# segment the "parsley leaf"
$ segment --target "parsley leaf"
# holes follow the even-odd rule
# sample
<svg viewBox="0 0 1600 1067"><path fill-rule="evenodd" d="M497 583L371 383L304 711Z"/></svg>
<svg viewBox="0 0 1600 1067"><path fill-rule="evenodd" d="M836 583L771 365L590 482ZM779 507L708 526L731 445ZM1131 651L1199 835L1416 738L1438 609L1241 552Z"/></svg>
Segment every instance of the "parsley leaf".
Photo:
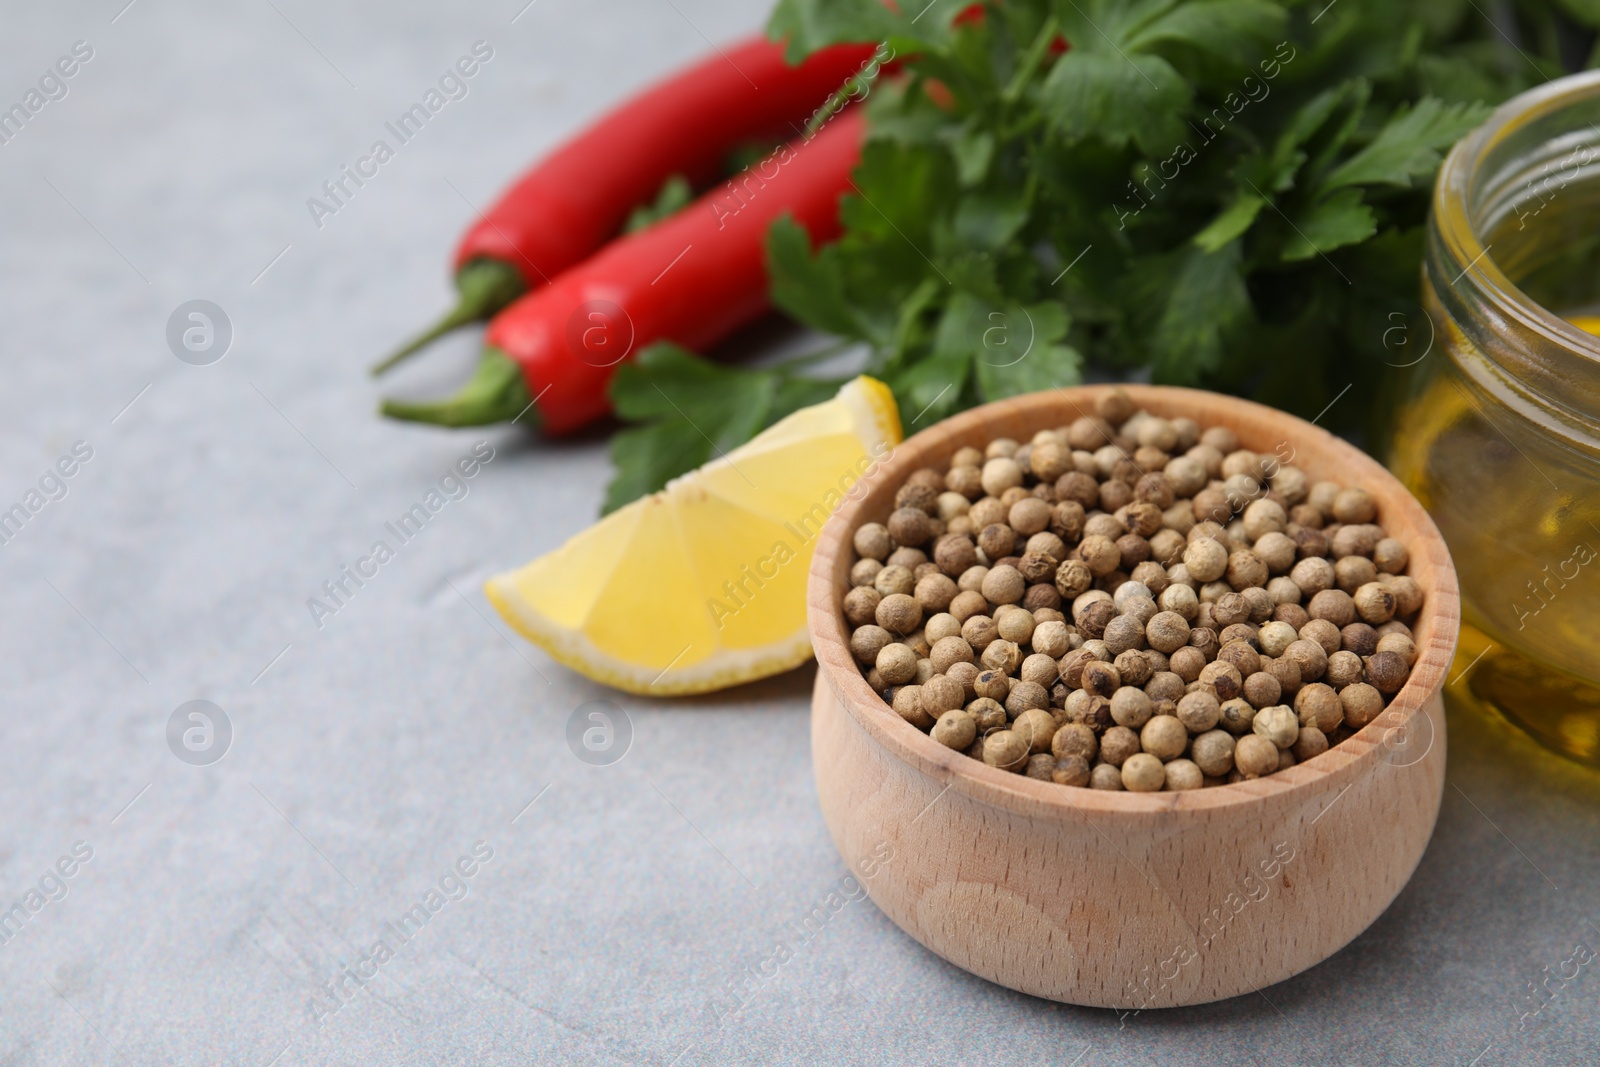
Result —
<svg viewBox="0 0 1600 1067"><path fill-rule="evenodd" d="M1379 131L1370 144L1334 170L1325 183L1325 188L1367 184L1386 184L1409 188L1415 181L1431 177L1442 161L1442 153L1457 140L1482 122L1489 109L1473 104L1445 105L1436 98L1424 97L1412 107L1402 109Z"/></svg>
<svg viewBox="0 0 1600 1067"><path fill-rule="evenodd" d="M1184 128L1179 116L1189 105L1192 90L1167 60L1151 55L1128 56L1074 50L1061 58L1041 87L1040 101L1045 115L1069 141L1096 135L1118 148L1132 140L1147 154L1165 152L1183 137Z"/></svg>
<svg viewBox="0 0 1600 1067"><path fill-rule="evenodd" d="M1340 189L1331 196L1312 205L1308 212L1295 220L1294 235L1285 243L1281 255L1285 263L1300 260L1369 238L1377 231L1376 213L1363 202L1361 192L1355 189Z"/></svg>
<svg viewBox="0 0 1600 1067"><path fill-rule="evenodd" d="M682 174L674 174L664 182L654 201L640 205L631 212L622 232L630 234L644 229L674 214L692 202L694 194L689 182Z"/></svg>
<svg viewBox="0 0 1600 1067"><path fill-rule="evenodd" d="M671 480L742 444L772 422L805 405L822 401L837 391L840 382L801 378L784 369L745 369L720 366L668 341L644 347L632 362L619 367L609 390L618 417L640 424L618 432L612 439L611 454L616 473L608 486L603 508L606 514L639 497L658 490Z"/></svg>

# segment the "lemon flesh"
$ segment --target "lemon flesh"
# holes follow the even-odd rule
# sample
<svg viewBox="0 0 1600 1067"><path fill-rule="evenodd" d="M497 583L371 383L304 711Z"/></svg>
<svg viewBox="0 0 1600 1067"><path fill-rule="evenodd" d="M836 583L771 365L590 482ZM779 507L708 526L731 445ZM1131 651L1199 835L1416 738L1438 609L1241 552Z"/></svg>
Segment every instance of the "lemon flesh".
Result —
<svg viewBox="0 0 1600 1067"><path fill-rule="evenodd" d="M858 480L883 460L902 437L897 408L886 385L863 375L846 384L833 399L795 412L745 444L608 516L555 551L487 581L486 596L509 624L560 662L593 679L633 693L661 695L707 692L779 673L810 659L812 652L806 626L805 586L811 555L822 526Z"/></svg>

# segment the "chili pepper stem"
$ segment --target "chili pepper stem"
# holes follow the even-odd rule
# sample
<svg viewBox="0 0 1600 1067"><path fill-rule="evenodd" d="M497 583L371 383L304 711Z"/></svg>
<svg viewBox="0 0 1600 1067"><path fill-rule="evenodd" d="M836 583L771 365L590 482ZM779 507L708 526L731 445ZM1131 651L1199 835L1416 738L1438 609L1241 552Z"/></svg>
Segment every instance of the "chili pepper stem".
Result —
<svg viewBox="0 0 1600 1067"><path fill-rule="evenodd" d="M456 285L460 295L456 306L433 326L372 368L371 375L379 376L444 335L470 323L487 318L516 299L527 287L518 271L510 264L481 257L468 263L456 274Z"/></svg>
<svg viewBox="0 0 1600 1067"><path fill-rule="evenodd" d="M541 422L519 365L498 349L487 347L471 379L453 396L437 401L415 402L385 399L381 402L380 413L391 418L450 427L477 426L516 420L535 427Z"/></svg>

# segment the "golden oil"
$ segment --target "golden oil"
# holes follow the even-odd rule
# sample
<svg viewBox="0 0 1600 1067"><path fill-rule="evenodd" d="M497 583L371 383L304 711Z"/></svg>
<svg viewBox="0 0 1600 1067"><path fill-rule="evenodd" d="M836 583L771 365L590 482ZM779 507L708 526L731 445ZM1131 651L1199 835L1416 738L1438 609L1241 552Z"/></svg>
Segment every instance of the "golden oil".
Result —
<svg viewBox="0 0 1600 1067"><path fill-rule="evenodd" d="M1459 650L1447 684L1457 701L1494 709L1545 744L1576 759L1600 766L1600 340L1579 328L1595 325L1600 304L1600 75L1593 72L1553 83L1511 101L1453 150L1438 179L1429 231L1422 297L1434 330L1433 346L1419 363L1393 426L1389 464L1432 514L1452 553L1462 589L1464 622Z"/></svg>

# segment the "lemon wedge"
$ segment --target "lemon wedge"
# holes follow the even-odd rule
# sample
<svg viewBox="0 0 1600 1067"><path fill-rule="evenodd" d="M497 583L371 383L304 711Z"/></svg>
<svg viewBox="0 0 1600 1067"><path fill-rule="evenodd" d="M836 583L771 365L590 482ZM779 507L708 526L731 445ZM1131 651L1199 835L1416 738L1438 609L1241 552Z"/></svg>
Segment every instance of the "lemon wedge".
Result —
<svg viewBox="0 0 1600 1067"><path fill-rule="evenodd" d="M786 671L812 656L806 621L805 585L812 552L823 524L860 478L875 468L901 439L901 425L892 395L883 383L863 375L846 384L833 399L792 413L745 444L668 484L664 489L612 513L553 552L486 582L487 597L508 623L558 661L591 678L633 693L660 695L707 692Z"/></svg>

